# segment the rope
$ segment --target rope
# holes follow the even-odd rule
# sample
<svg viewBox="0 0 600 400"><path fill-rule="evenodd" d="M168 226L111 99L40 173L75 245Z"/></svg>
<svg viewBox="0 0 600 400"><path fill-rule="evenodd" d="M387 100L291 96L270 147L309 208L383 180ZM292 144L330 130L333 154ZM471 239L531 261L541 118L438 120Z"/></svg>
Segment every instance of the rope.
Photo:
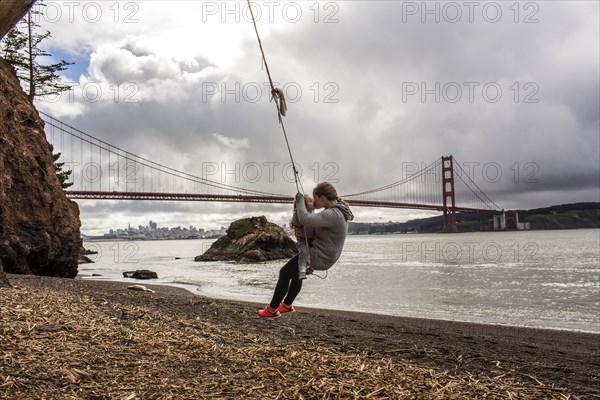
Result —
<svg viewBox="0 0 600 400"><path fill-rule="evenodd" d="M256 22L252 8L249 0L247 0L248 7L252 18L254 28L258 42L262 57L262 59L269 81L271 89L271 101L274 101L276 106L278 119L281 126L292 165L297 192L304 193L304 190L300 181L289 142L283 119L287 112L287 106L284 94L282 90L274 86L271 76L266 57L258 31ZM309 247L308 242L306 226L303 226L304 230L304 237L306 242L306 246ZM328 275L327 270L324 277L322 277L314 273L312 274L321 279L325 279Z"/></svg>
<svg viewBox="0 0 600 400"><path fill-rule="evenodd" d="M262 56L262 60L265 67L271 88L271 94L276 106L278 119L281 126L294 172L295 183L298 192L304 193L304 190L299 180L298 173L293 157L286 131L282 117L286 115L287 107L283 92L274 86L260 37L258 31L254 14L249 0L247 0L249 10L250 10L254 28L260 49Z"/></svg>

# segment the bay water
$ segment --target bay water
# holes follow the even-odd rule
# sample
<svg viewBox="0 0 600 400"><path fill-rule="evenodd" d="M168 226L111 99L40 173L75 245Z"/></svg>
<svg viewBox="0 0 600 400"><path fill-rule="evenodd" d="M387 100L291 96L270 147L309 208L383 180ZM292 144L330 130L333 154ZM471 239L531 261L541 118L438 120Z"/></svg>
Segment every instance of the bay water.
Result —
<svg viewBox="0 0 600 400"><path fill-rule="evenodd" d="M442 234L411 234L348 236L342 257L329 271L307 279L295 304L300 306L357 311L403 316L580 331L600 333L600 229L585 230L530 231ZM83 246L99 253L90 257L95 263L79 265L79 276L84 279L119 280L134 283L162 284L180 286L201 295L218 298L269 303L279 271L285 260L256 264L240 264L228 262L194 262L193 258L207 250L215 239L138 241L88 241ZM122 272L146 268L158 273L159 279L144 282L123 278Z"/></svg>

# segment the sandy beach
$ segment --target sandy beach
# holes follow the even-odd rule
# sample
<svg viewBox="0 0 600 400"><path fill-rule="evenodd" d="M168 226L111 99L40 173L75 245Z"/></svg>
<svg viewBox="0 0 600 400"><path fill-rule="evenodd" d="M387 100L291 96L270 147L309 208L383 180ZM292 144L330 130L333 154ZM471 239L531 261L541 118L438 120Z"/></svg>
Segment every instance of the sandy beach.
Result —
<svg viewBox="0 0 600 400"><path fill-rule="evenodd" d="M0 399L186 399L221 398L225 399L400 398L438 399L457 398L574 398L587 399L600 398L600 335L574 332L520 328L303 308L275 320L261 320L256 315L256 310L263 305L206 298L178 288L147 285L155 293L127 290L127 283L61 279L10 275L13 288L0 290Z"/></svg>

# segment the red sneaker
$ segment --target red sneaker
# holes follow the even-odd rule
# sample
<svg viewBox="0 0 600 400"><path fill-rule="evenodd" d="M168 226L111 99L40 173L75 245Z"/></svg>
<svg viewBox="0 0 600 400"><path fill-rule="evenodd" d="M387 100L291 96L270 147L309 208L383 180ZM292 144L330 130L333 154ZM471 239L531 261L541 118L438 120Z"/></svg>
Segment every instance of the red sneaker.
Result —
<svg viewBox="0 0 600 400"><path fill-rule="evenodd" d="M267 304L264 309L260 310L257 312L260 317L267 318L277 318L281 316L280 312L277 310L276 310L273 312L269 310L269 306Z"/></svg>
<svg viewBox="0 0 600 400"><path fill-rule="evenodd" d="M293 305L287 306L282 303L278 306L278 307L277 311L281 314L287 313L291 313L295 312Z"/></svg>

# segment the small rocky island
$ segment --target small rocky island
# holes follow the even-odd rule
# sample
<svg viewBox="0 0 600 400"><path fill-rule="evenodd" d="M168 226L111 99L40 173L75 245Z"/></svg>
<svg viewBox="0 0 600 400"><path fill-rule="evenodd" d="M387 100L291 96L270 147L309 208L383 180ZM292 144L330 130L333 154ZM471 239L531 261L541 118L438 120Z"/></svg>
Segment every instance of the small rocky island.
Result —
<svg viewBox="0 0 600 400"><path fill-rule="evenodd" d="M215 241L209 249L202 255L195 257L195 261L234 261L244 263L262 262L272 260L291 258L298 251L295 242L287 235L281 227L269 221L263 216L240 219L233 222L227 230L227 234Z"/></svg>

